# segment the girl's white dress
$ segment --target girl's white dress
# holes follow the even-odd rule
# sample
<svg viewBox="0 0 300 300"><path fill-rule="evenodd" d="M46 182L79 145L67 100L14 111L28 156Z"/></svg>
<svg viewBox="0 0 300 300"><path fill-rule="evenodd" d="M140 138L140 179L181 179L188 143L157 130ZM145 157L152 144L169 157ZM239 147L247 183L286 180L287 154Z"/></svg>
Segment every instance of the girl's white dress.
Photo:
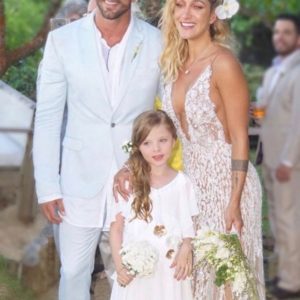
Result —
<svg viewBox="0 0 300 300"><path fill-rule="evenodd" d="M152 201L153 207L151 214L153 220L148 223L139 219L132 220L134 214L131 208L133 197L127 202L123 200L112 204L112 212L114 217L120 212L125 219L125 223L123 237L123 245L137 241L146 241L156 248L159 254L159 259L157 263L155 271L152 275L145 277L136 277L127 287L122 287L115 281L112 288L111 300L192 300L191 280L187 279L183 281L178 281L173 277L175 269L169 268L174 258L167 258L167 252L173 248L172 241L178 238L194 237L195 234L192 220L192 216L198 215L198 210L192 185L187 176L180 171L171 182L158 189L152 188L150 195ZM165 226L165 234L159 237L154 231L155 226Z"/></svg>

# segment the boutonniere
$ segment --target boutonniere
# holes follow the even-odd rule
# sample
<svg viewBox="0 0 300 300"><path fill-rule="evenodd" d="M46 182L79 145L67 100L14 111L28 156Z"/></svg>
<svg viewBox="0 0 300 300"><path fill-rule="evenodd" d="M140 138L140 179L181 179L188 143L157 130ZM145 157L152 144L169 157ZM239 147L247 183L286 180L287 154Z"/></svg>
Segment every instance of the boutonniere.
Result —
<svg viewBox="0 0 300 300"><path fill-rule="evenodd" d="M134 60L137 56L141 48L143 42L141 41L136 47L134 50L134 51L131 62L135 61Z"/></svg>

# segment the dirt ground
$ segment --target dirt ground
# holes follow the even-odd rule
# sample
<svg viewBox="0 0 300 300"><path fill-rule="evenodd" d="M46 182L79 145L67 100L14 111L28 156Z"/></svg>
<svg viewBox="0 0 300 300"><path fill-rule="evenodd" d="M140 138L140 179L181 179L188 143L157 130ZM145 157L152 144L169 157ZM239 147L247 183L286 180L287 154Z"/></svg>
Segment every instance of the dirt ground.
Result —
<svg viewBox="0 0 300 300"><path fill-rule="evenodd" d="M24 247L39 234L40 230L47 224L45 220L39 213L34 223L35 224L25 225L17 220L17 209L16 205L12 205L0 211L0 255L4 256L7 259L18 262L21 259ZM98 276L95 281L94 294L92 300L109 300L110 296L110 288L107 279L100 276ZM38 296L36 300L57 300L57 291L58 285L55 285L45 293ZM0 298L3 291L0 290Z"/></svg>

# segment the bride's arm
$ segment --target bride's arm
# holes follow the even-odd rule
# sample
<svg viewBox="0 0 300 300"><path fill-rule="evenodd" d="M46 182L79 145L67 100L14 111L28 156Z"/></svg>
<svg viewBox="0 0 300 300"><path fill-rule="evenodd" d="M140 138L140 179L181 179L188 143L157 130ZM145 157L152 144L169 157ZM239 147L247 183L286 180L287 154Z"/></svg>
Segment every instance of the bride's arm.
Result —
<svg viewBox="0 0 300 300"><path fill-rule="evenodd" d="M225 112L226 120L226 125L232 146L232 152L231 156L232 162L231 171L232 181L230 201L225 214L226 230L230 231L233 225L240 234L243 226L243 221L241 216L240 203L248 168L248 153L249 149L248 132L248 122L249 100L249 96L247 84L240 65L233 55L225 52L219 56L214 64L214 69L215 83L221 98Z"/></svg>
<svg viewBox="0 0 300 300"><path fill-rule="evenodd" d="M191 243L192 239L190 238L184 238L182 243L170 267L171 268L175 268L174 274L174 278L178 280L184 280L189 276L191 275L192 269L192 247Z"/></svg>

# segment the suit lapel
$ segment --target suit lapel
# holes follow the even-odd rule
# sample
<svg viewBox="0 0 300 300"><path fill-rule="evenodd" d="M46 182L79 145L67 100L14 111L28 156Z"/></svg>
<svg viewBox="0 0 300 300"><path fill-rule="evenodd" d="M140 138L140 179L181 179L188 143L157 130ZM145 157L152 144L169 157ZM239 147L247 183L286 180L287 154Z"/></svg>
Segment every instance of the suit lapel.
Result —
<svg viewBox="0 0 300 300"><path fill-rule="evenodd" d="M276 74L276 71L275 66L271 74L270 73L268 84L269 89L267 93L268 100L267 104L270 105L272 104L272 99L274 98L274 94L276 94L276 91L280 88L280 84L284 78L291 69L295 66L299 66L300 62L300 50L297 50L293 55L289 61L285 63L283 62L284 65L277 72L280 72ZM276 79L275 76L279 76ZM272 81L275 80L275 82Z"/></svg>
<svg viewBox="0 0 300 300"><path fill-rule="evenodd" d="M88 70L87 75L88 76L87 80L95 80L95 87L97 91L97 94L101 96L109 106L111 109L111 104L109 100L109 88L108 77L104 59L99 50L96 38L94 26L94 14L92 13L85 18L83 25L83 33L81 38L81 42L83 62L85 66ZM101 103L100 99L98 103ZM102 105L102 111L104 108Z"/></svg>
<svg viewBox="0 0 300 300"><path fill-rule="evenodd" d="M134 22L132 30L128 38L126 47L124 52L124 56L122 64L120 80L120 89L118 95L118 100L114 110L118 110L117 109L124 98L124 97L133 77L137 67L140 60L141 55L140 54L143 48L143 37L142 30L140 26L138 18L133 17L133 22Z"/></svg>

